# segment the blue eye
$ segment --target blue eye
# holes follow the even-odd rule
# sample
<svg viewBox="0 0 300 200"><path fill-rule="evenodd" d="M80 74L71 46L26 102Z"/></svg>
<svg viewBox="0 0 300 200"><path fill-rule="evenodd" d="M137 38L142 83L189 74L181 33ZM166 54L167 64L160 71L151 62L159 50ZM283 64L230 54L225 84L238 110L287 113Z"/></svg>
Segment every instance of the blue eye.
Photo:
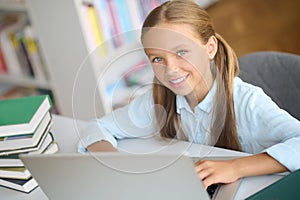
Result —
<svg viewBox="0 0 300 200"><path fill-rule="evenodd" d="M156 57L152 59L153 64L154 63L158 63L162 61L162 58L158 57Z"/></svg>
<svg viewBox="0 0 300 200"><path fill-rule="evenodd" d="M186 50L180 50L175 53L179 56L183 56L188 52Z"/></svg>

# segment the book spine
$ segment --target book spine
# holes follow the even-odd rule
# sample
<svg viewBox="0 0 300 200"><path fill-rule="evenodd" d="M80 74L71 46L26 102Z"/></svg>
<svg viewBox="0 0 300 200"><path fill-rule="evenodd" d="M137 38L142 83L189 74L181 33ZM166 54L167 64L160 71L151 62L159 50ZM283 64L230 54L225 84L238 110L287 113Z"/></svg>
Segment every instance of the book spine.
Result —
<svg viewBox="0 0 300 200"><path fill-rule="evenodd" d="M129 14L129 9L128 11L127 3L123 0L114 0L115 2L116 9L119 15L120 27L121 31L120 31L122 35L122 39L126 41L123 42L131 42L133 41L133 37L131 33L130 32L132 28L131 22Z"/></svg>
<svg viewBox="0 0 300 200"><path fill-rule="evenodd" d="M47 74L47 72L44 64L42 60L41 55L39 50L38 45L34 36L32 30L30 26L26 26L24 29L24 42L25 48L28 54L29 58L33 71L35 78L39 80L46 80L48 79Z"/></svg>
<svg viewBox="0 0 300 200"><path fill-rule="evenodd" d="M132 29L138 29L142 28L142 15L140 9L139 0L132 0L130 1L126 1L128 9L130 10L129 15L131 21L132 27Z"/></svg>
<svg viewBox="0 0 300 200"><path fill-rule="evenodd" d="M113 33L113 29L112 22L110 16L108 5L106 1L107 0L95 0L94 3L95 8L97 13L98 18L102 31L107 52L111 52L114 51L114 45L113 36L112 38L114 31Z"/></svg>
<svg viewBox="0 0 300 200"><path fill-rule="evenodd" d="M16 15L16 21L10 23L7 23L0 33L0 42L3 55L4 59L6 63L8 73L14 75L20 76L24 76L24 69L22 66L21 62L24 62L24 59L20 61L20 47L15 37L15 34L20 31L24 27L26 23L26 19L25 14L18 14L20 15Z"/></svg>
<svg viewBox="0 0 300 200"><path fill-rule="evenodd" d="M16 39L16 42L20 43L16 46L18 46L19 58L23 68L26 68L26 70L30 76L34 77L35 75L31 62L30 58L29 57L28 49L26 47L25 43L25 39L22 33L19 33L15 36L18 37L14 39Z"/></svg>
<svg viewBox="0 0 300 200"><path fill-rule="evenodd" d="M18 57L15 49L11 41L7 32L8 31L3 30L0 34L0 42L2 46L2 52L7 65L8 71L8 73L14 75L23 76L23 73L21 65L20 65Z"/></svg>
<svg viewBox="0 0 300 200"><path fill-rule="evenodd" d="M1 45L0 43L0 74L5 73L7 73L7 68L5 60L2 52Z"/></svg>
<svg viewBox="0 0 300 200"><path fill-rule="evenodd" d="M90 26L92 30L93 37L95 38L96 46L100 51L101 56L103 56L103 57L107 54L106 49L104 42L104 38L103 35L98 18L96 10L93 3L89 3L84 4L87 6L87 14L88 20L90 24Z"/></svg>
<svg viewBox="0 0 300 200"><path fill-rule="evenodd" d="M92 30L92 29L88 20L88 13L87 15L88 10L87 6L82 2L78 3L80 4L76 4L78 9L79 14L79 18L81 26L83 30L84 38L87 45L88 50L89 52L93 51L96 47L96 43L95 38L91 35L93 35Z"/></svg>
<svg viewBox="0 0 300 200"><path fill-rule="evenodd" d="M108 7L111 19L111 20L113 27L113 36L115 47L116 48L120 47L122 45L122 41L120 37L120 26L118 22L118 15L116 10L116 6L114 5L114 1L112 0L106 0Z"/></svg>
<svg viewBox="0 0 300 200"><path fill-rule="evenodd" d="M144 20L151 11L158 6L162 4L162 3L168 1L166 0L138 0L139 2L139 3L142 19L143 22Z"/></svg>

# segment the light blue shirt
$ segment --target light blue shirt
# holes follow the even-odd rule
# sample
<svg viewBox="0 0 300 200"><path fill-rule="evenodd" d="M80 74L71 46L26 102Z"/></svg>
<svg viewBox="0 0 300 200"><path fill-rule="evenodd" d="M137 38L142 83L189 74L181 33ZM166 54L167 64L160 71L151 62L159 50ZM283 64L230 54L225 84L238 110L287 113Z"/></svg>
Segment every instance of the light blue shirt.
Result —
<svg viewBox="0 0 300 200"><path fill-rule="evenodd" d="M265 94L261 88L243 82L239 77L234 78L234 105L238 137L244 152L255 154L263 152L266 152L285 166L292 171L296 170L300 168L300 122L285 111L281 109ZM116 110L100 119L96 119L92 120L84 131L85 137L78 143L78 152L85 152L87 146L97 141L106 140L110 142L117 148L117 139L141 137L146 137L153 134L159 134L160 125L162 120L155 121L154 108L162 110L162 115L164 115L163 109L153 103L152 91L149 91L143 95L134 99L130 104L122 108ZM216 93L216 84L214 84L205 98L192 111L184 96L176 96L176 102L177 110L185 136L191 142L210 145L210 125L212 117L213 103L214 97Z"/></svg>

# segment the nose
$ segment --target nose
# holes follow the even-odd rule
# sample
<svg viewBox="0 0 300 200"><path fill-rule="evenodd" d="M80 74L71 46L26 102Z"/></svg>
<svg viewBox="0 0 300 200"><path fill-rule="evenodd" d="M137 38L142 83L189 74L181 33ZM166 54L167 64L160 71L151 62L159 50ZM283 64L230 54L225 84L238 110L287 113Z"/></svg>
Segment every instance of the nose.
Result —
<svg viewBox="0 0 300 200"><path fill-rule="evenodd" d="M170 56L166 59L165 68L166 66L166 72L169 73L173 73L178 71L179 69L179 60L175 57L177 56L172 56L174 55Z"/></svg>

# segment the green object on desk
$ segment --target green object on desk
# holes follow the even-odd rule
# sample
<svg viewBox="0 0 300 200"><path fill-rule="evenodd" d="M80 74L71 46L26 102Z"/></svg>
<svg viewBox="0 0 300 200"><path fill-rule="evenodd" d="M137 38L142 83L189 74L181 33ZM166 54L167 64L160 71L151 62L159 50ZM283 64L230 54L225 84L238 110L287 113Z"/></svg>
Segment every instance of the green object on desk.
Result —
<svg viewBox="0 0 300 200"><path fill-rule="evenodd" d="M50 97L47 95L41 95L37 96L31 96L19 98L2 100L0 102L0 137L14 136L19 135L30 134L34 133L34 132L37 127L39 123L45 115L51 108L52 104Z"/></svg>
<svg viewBox="0 0 300 200"><path fill-rule="evenodd" d="M296 171L287 175L276 182L272 184L252 195L245 199L248 200L267 200L265 199L279 200L296 199L300 198L300 191L299 187L300 181L300 169Z"/></svg>

